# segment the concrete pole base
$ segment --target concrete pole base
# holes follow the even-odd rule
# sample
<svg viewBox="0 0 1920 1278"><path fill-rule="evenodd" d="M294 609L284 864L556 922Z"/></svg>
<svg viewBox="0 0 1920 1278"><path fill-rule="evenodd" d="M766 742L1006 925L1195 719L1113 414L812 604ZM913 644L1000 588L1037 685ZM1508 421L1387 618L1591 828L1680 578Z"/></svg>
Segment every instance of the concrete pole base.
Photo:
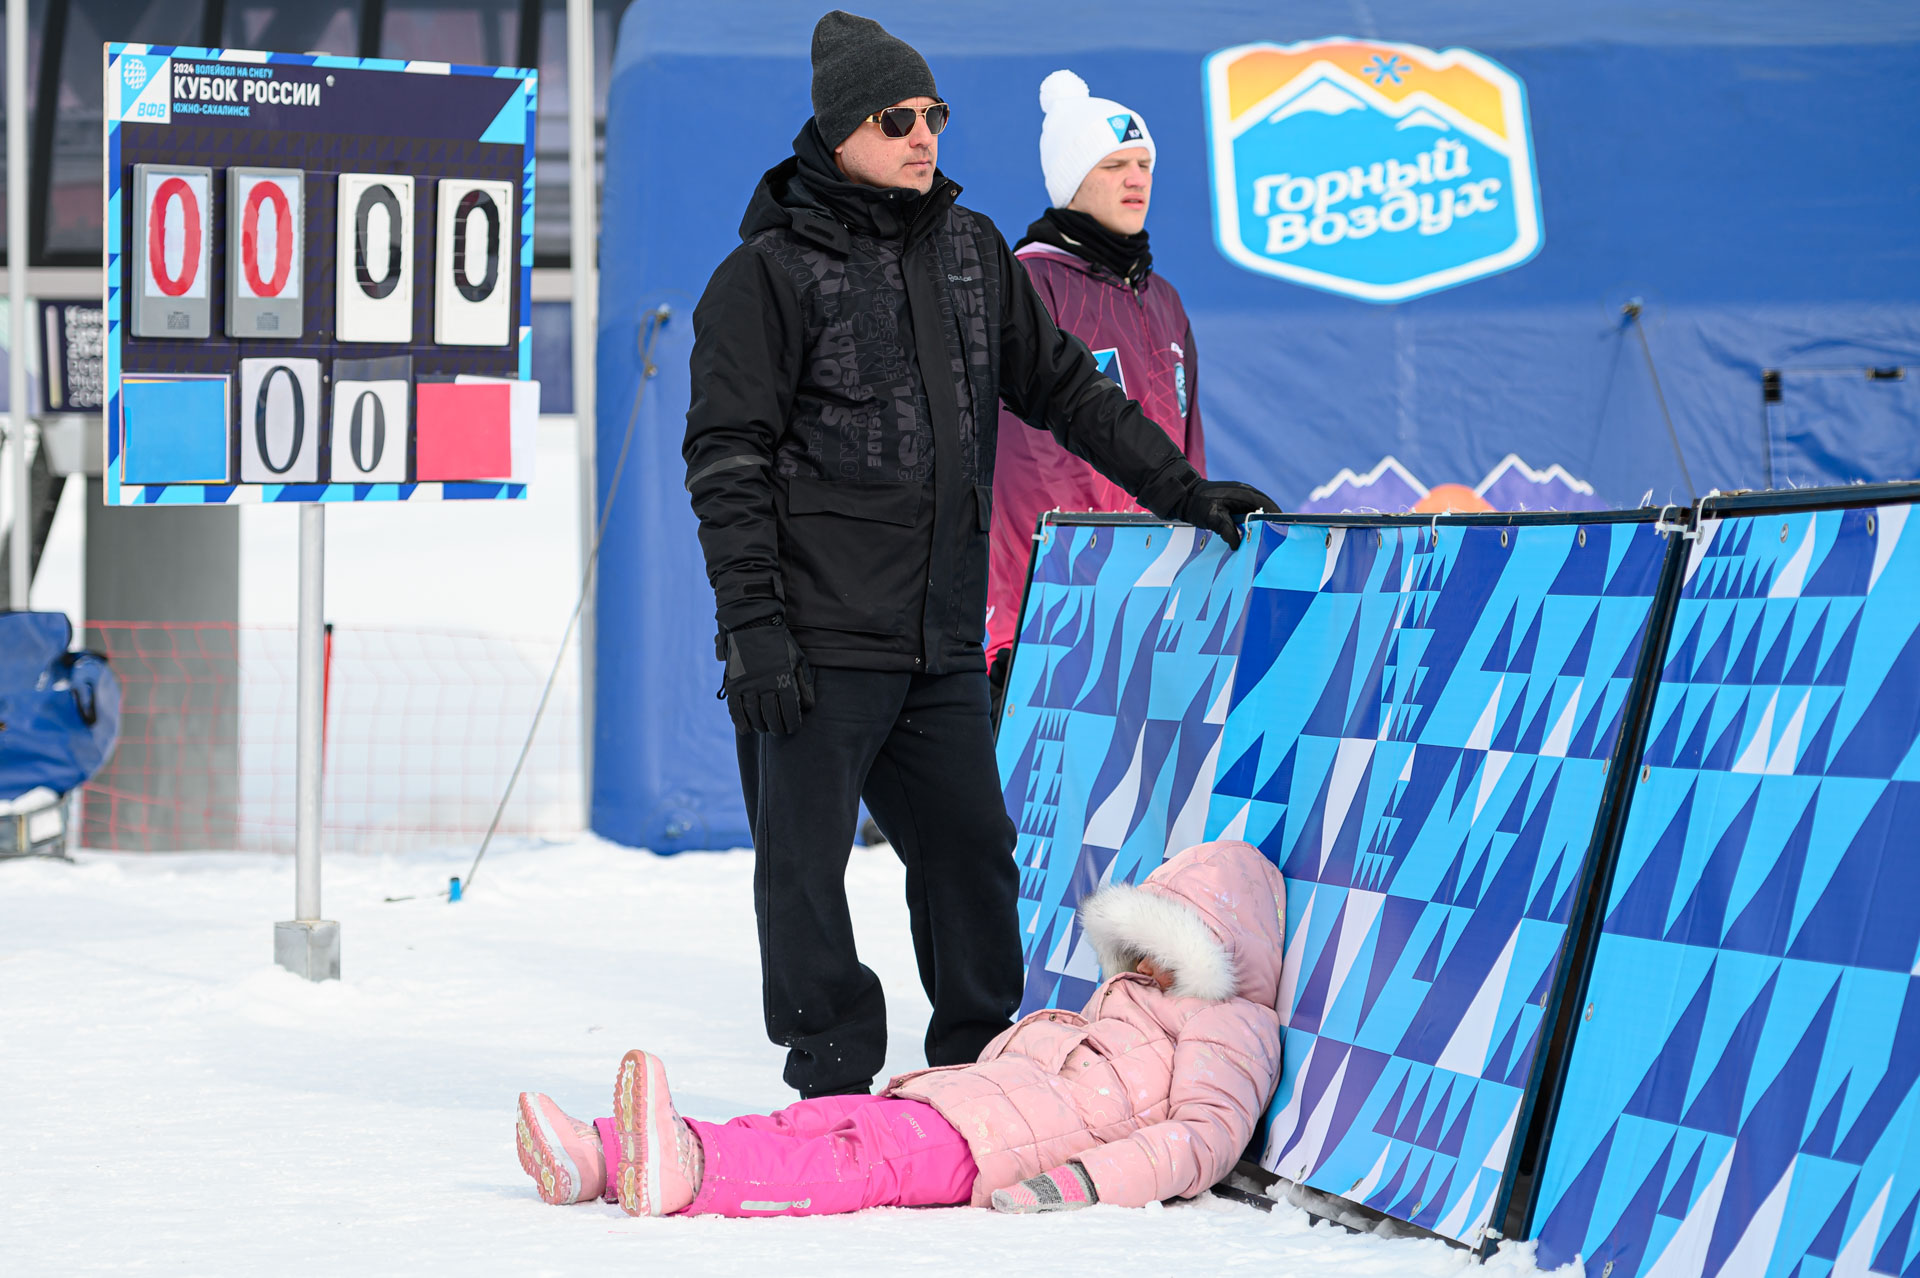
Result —
<svg viewBox="0 0 1920 1278"><path fill-rule="evenodd" d="M341 974L339 925L336 921L314 920L277 921L274 930L274 955L276 964L311 981L338 980Z"/></svg>

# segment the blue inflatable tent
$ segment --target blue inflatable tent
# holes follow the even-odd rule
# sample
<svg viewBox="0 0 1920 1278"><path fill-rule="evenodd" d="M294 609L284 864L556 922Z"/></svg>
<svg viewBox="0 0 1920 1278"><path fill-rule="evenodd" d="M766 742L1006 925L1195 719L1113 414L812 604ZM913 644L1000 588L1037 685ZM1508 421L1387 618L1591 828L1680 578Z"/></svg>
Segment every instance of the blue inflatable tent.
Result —
<svg viewBox="0 0 1920 1278"><path fill-rule="evenodd" d="M1037 157L1039 80L1063 65L1148 118L1160 150L1151 221L1156 268L1180 288L1195 327L1211 471L1257 483L1296 510L1397 509L1436 504L1587 508L1689 500L1706 492L1920 476L1920 134L1909 118L1920 83L1920 9L1891 0L1836 6L1762 0L1555 7L1523 3L1231 3L1059 5L902 2L875 16L925 52L956 115L941 143L941 166L1012 241L1046 202ZM635 406L643 315L670 305L599 573L593 829L616 841L663 852L746 843L729 720L713 703L712 610L680 465L693 303L735 236L748 195L808 115L810 9L766 0L692 7L637 0L624 16L610 91L601 254L599 456L616 456Z"/></svg>

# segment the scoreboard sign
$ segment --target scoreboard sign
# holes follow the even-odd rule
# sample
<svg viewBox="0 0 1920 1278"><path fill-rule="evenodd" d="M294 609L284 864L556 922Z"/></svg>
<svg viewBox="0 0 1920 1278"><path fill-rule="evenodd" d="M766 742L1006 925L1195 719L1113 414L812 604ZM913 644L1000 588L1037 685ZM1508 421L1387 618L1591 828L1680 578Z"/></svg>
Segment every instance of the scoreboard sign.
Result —
<svg viewBox="0 0 1920 1278"><path fill-rule="evenodd" d="M119 43L105 45L107 252L103 386L107 501L146 504L522 498L530 478L540 391L531 378L531 246L536 78L531 70Z"/></svg>

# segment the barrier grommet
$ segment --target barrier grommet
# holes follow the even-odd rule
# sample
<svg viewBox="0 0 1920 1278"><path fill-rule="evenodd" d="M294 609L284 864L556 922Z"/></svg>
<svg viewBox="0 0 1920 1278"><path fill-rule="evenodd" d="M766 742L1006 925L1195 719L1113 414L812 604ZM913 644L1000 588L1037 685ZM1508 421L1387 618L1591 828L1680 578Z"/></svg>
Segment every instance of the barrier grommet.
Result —
<svg viewBox="0 0 1920 1278"><path fill-rule="evenodd" d="M1869 535L1875 534L1876 524L1875 516L1870 512L1866 519L1866 530Z"/></svg>
<svg viewBox="0 0 1920 1278"><path fill-rule="evenodd" d="M1586 530L1583 528L1577 532L1577 544L1584 549L1586 542Z"/></svg>

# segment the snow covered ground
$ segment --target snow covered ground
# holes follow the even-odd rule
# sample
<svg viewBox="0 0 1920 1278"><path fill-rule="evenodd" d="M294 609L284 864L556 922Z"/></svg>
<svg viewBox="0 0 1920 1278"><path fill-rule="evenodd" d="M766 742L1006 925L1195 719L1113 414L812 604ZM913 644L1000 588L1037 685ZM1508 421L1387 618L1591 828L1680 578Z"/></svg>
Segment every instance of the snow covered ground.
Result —
<svg viewBox="0 0 1920 1278"><path fill-rule="evenodd" d="M1476 1272L1467 1255L1438 1243L1351 1236L1281 1204L1270 1215L1214 1198L1143 1212L1106 1207L1059 1217L1003 1217L975 1210L888 1210L812 1220L630 1219L612 1205L545 1207L519 1169L512 1145L514 1094L544 1089L581 1116L604 1112L619 1054L636 1045L664 1054L683 1111L713 1120L785 1104L780 1055L760 1031L748 854L693 854L667 860L587 840L572 845L496 847L459 905L433 895L468 867L469 849L396 857L337 855L326 861L325 913L342 924L344 980L313 986L271 965L271 923L292 913L292 860L265 854L80 855L79 864L0 863L0 1271L26 1276L139 1270L183 1274L768 1274L976 1273L1015 1276L1239 1273L1296 1278L1424 1278ZM893 1040L889 1070L914 1068L927 1007L914 978L897 862L884 851L855 851L849 878L863 956L886 980ZM1479 1271L1508 1278L1535 1271L1512 1254Z"/></svg>

